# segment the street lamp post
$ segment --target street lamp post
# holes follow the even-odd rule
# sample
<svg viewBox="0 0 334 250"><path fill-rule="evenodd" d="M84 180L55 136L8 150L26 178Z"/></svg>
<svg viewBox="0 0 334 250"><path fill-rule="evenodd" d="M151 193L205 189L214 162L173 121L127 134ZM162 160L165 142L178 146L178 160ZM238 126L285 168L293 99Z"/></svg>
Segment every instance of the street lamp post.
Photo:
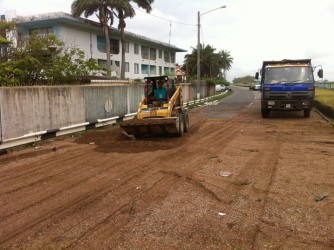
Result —
<svg viewBox="0 0 334 250"><path fill-rule="evenodd" d="M208 13L219 9L226 8L226 5L223 5L223 6L210 10L201 14L200 15L200 11L198 11L198 25L197 49L197 86L197 99L200 99L200 52L201 48L200 41L200 16L201 16Z"/></svg>

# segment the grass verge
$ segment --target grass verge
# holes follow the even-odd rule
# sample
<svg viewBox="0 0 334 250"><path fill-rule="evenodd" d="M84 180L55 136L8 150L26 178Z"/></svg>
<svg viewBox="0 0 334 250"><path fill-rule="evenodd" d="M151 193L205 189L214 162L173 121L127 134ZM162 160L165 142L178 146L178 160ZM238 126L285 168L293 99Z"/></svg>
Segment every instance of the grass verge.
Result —
<svg viewBox="0 0 334 250"><path fill-rule="evenodd" d="M323 113L327 116L331 118L334 118L334 90L320 89L317 88L315 92L315 96L314 105L319 111Z"/></svg>
<svg viewBox="0 0 334 250"><path fill-rule="evenodd" d="M198 101L192 102L193 103L187 105L186 107L189 109L200 107L206 105L208 104L206 103L212 103L221 99L231 94L232 92L232 90L228 90L227 92L220 93L216 95L206 98L202 101Z"/></svg>

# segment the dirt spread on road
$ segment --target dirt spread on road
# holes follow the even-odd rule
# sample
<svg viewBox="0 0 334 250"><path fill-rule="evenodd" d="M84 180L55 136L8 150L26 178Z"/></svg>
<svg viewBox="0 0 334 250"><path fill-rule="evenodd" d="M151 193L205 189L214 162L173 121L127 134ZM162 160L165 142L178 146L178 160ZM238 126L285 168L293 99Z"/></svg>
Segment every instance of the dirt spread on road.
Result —
<svg viewBox="0 0 334 250"><path fill-rule="evenodd" d="M313 110L310 118L304 118L298 113L275 113L268 119L261 119L258 102L239 111L231 110L220 105L200 108L190 111L191 130L180 138L156 138L133 140L121 134L121 129L117 126L89 131L78 136L70 137L11 152L0 157L0 249L334 249L334 225L333 221L334 193L334 127Z"/></svg>

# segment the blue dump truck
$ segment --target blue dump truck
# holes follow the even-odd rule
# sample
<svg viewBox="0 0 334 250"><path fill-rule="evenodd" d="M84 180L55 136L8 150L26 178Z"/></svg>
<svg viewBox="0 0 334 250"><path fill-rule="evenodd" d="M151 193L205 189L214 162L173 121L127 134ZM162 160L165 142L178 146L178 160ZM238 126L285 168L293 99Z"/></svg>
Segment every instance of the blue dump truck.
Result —
<svg viewBox="0 0 334 250"><path fill-rule="evenodd" d="M261 113L263 118L268 118L271 111L292 111L299 110L304 112L304 117L309 117L312 108L312 104L315 94L315 82L313 73L316 67L312 67L310 59L292 60L285 59L280 61L264 61L261 69L255 75L255 79L259 79L261 75L261 90L262 94L261 101ZM321 67L318 72L319 78L323 78L323 71Z"/></svg>

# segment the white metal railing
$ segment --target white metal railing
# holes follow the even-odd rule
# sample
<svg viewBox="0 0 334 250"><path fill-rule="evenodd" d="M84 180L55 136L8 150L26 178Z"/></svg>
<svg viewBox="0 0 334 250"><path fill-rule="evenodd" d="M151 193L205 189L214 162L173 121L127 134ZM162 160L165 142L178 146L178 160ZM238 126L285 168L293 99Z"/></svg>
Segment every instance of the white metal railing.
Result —
<svg viewBox="0 0 334 250"><path fill-rule="evenodd" d="M69 126L64 127L57 129L42 131L36 132L32 132L24 135L20 137L13 138L0 142L0 150L17 146L30 143L36 142L44 139L48 139L53 138L64 135L78 132L86 130L90 126L95 128L113 124L115 124L119 118L119 116L109 118L105 119L98 119L96 123L92 123L86 122ZM132 117L130 116L134 114L129 114L128 117Z"/></svg>

